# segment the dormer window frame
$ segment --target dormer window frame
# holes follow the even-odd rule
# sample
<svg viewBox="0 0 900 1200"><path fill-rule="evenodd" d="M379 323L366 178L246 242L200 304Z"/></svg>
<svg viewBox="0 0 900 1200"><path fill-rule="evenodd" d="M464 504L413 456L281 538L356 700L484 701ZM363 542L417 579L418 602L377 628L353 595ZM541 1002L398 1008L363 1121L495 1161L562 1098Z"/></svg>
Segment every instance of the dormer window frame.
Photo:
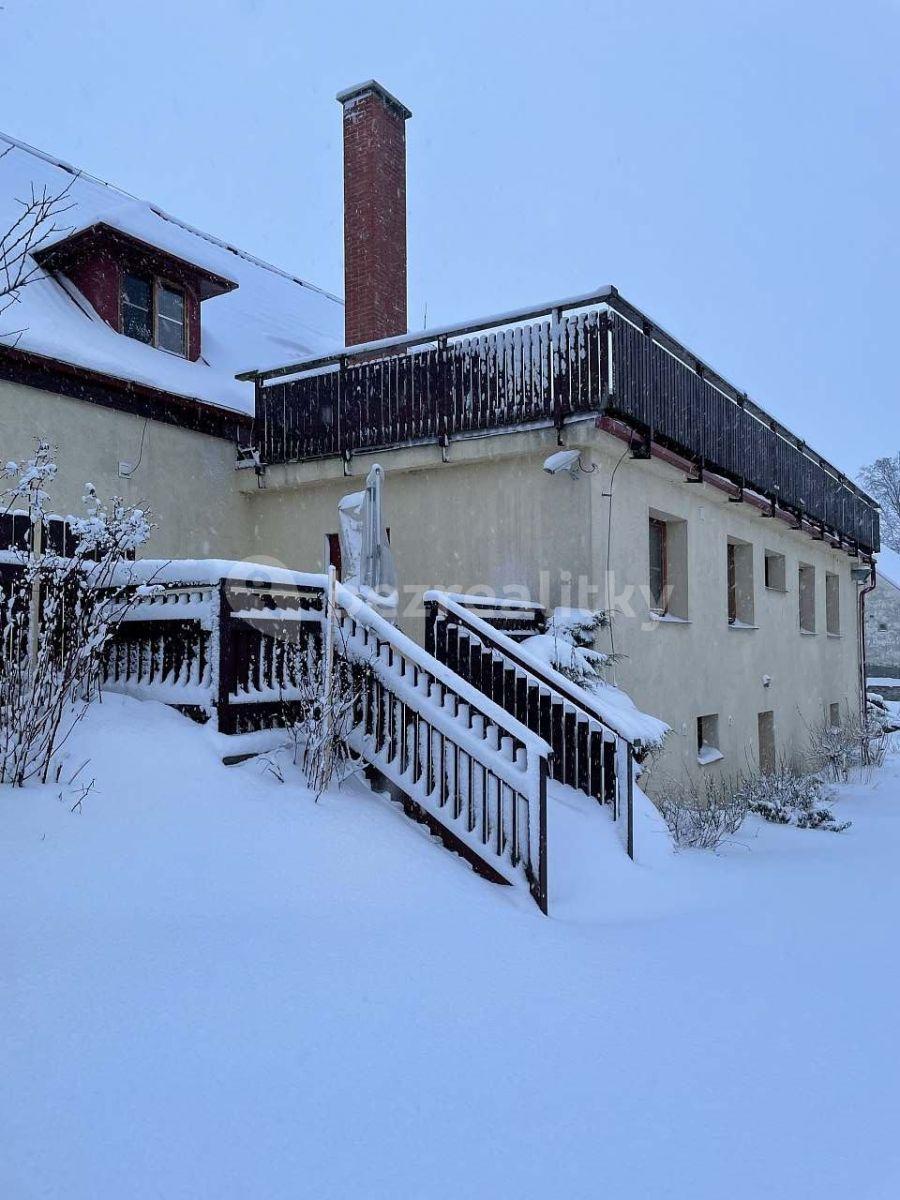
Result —
<svg viewBox="0 0 900 1200"><path fill-rule="evenodd" d="M132 267L122 264L119 274L119 314L118 331L123 335L177 357L190 358L190 335L188 317L188 294L185 285L145 267ZM129 276L149 281L151 289L150 330L151 336L149 342L126 332L125 324L126 282ZM161 314L159 299L162 290L179 295L182 301L182 347L180 351L161 344L159 333L161 319L175 323L171 317Z"/></svg>

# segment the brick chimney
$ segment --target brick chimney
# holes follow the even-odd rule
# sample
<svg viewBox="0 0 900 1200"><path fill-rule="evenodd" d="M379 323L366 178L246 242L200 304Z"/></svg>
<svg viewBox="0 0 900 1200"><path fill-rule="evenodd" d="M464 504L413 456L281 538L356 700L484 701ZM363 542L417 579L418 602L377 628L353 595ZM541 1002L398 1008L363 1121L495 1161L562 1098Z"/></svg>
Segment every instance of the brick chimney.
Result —
<svg viewBox="0 0 900 1200"><path fill-rule="evenodd" d="M376 81L370 81L338 93L337 98L343 109L344 179L345 318L345 339L347 346L407 333L406 152L405 121L413 114Z"/></svg>

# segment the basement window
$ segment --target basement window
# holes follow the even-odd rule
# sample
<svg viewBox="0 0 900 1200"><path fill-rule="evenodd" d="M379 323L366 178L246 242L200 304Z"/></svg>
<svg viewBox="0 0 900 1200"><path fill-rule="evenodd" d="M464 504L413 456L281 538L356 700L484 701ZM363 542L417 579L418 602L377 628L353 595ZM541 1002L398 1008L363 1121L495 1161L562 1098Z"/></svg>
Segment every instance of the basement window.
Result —
<svg viewBox="0 0 900 1200"><path fill-rule="evenodd" d="M720 760L724 757L719 748L719 732L718 713L697 717L697 760L703 766Z"/></svg>
<svg viewBox="0 0 900 1200"><path fill-rule="evenodd" d="M651 509L649 517L649 606L652 614L661 619L676 621L686 621L688 616L687 555L687 521Z"/></svg>
<svg viewBox="0 0 900 1200"><path fill-rule="evenodd" d="M826 622L826 630L829 635L836 636L840 635L840 580L838 574L827 572L825 576Z"/></svg>
<svg viewBox="0 0 900 1200"><path fill-rule="evenodd" d="M765 550L765 587L769 590L781 592L786 592L786 580L785 555Z"/></svg>
<svg viewBox="0 0 900 1200"><path fill-rule="evenodd" d="M798 570L799 592L799 616L801 633L816 633L815 590L815 568L809 564L801 563Z"/></svg>
<svg viewBox="0 0 900 1200"><path fill-rule="evenodd" d="M727 597L729 625L736 628L754 628L753 548L751 543L729 538L727 545Z"/></svg>

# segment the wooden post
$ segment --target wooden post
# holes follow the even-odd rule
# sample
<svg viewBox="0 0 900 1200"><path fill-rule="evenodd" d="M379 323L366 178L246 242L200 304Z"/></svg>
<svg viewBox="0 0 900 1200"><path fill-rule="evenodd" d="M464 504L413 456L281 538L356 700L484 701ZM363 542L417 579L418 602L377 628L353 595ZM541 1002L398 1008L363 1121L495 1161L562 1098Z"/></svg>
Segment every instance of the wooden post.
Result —
<svg viewBox="0 0 900 1200"><path fill-rule="evenodd" d="M562 339L562 316L560 308L553 308L551 314L550 332L551 338L551 359L552 365L551 374L553 397L553 415L554 425L559 434L564 424L563 409L563 377L561 343Z"/></svg>
<svg viewBox="0 0 900 1200"><path fill-rule="evenodd" d="M334 661L334 625L336 606L336 574L334 566L330 565L328 571L328 578L325 602L325 644L324 649L325 655L323 689L326 712L329 711L328 704L332 685Z"/></svg>
<svg viewBox="0 0 900 1200"><path fill-rule="evenodd" d="M234 644L230 603L227 593L227 580L222 579L219 583L218 624L218 653L216 691L216 715L218 731L224 733L231 733L233 723L230 702L231 691L235 684Z"/></svg>
<svg viewBox="0 0 900 1200"><path fill-rule="evenodd" d="M425 648L428 654L434 657L436 654L436 625L438 616L437 603L431 599L425 602L426 615L425 638Z"/></svg>
<svg viewBox="0 0 900 1200"><path fill-rule="evenodd" d="M541 911L547 916L549 907L548 887L547 840L547 818L546 803L547 781L547 761L542 755L539 766L539 835L537 872L533 872L534 864L532 860L532 871L531 892ZM533 847L530 852L533 856Z"/></svg>

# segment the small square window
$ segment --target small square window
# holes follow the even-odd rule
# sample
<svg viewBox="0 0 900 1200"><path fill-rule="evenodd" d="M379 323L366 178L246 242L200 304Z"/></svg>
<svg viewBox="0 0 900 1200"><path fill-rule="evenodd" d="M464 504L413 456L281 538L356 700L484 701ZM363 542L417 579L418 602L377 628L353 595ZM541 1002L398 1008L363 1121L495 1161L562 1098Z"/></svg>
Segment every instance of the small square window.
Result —
<svg viewBox="0 0 900 1200"><path fill-rule="evenodd" d="M697 758L699 763L704 765L721 760L723 756L719 749L719 737L718 714L710 714L697 718Z"/></svg>
<svg viewBox="0 0 900 1200"><path fill-rule="evenodd" d="M187 330L185 293L181 290L139 273L125 272L122 278L121 313L123 334L140 341L181 356L187 356Z"/></svg>

